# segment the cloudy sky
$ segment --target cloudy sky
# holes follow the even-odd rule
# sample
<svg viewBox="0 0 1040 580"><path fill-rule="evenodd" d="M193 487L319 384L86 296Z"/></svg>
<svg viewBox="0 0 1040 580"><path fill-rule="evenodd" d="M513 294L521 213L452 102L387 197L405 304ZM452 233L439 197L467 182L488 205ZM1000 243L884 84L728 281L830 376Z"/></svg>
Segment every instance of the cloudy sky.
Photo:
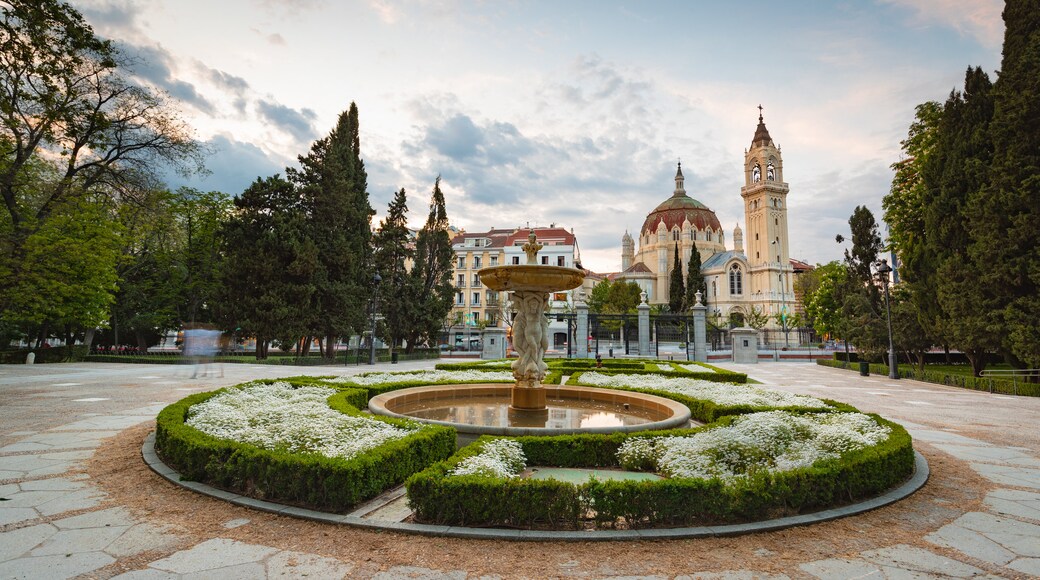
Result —
<svg viewBox="0 0 1040 580"><path fill-rule="evenodd" d="M333 127L340 112L358 103L372 206L382 215L395 190L407 188L413 227L424 222L433 181L440 174L452 224L473 231L551 222L575 230L585 266L602 273L619 269L622 232L639 230L646 213L671 194L676 161L682 158L687 193L715 210L731 241L732 226L744 223L740 196L742 156L754 133L760 103L772 138L782 149L789 194L790 255L815 263L839 258L842 248L833 241L856 205L867 204L880 219L882 201L916 104L943 99L962 82L966 67L978 64L995 77L1004 32L998 0L809 0L786 2L607 1L301 0L72 0L96 30L141 59L135 74L170 93L213 154L208 161L209 176L191 185L238 194L255 178L280 172Z"/></svg>

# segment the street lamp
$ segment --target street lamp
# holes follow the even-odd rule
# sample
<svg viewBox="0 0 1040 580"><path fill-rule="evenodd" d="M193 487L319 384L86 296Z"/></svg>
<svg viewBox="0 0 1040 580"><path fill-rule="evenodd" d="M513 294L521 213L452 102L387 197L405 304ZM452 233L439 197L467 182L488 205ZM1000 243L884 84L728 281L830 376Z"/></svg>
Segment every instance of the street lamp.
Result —
<svg viewBox="0 0 1040 580"><path fill-rule="evenodd" d="M379 286L382 280L381 276L377 273L375 273L372 279L373 285L373 301L371 321L372 325L371 331L370 348L369 364L374 365L376 361L375 347L376 331L376 314L378 309L379 291Z"/></svg>
<svg viewBox="0 0 1040 580"><path fill-rule="evenodd" d="M785 338L785 348L789 346L789 337L786 322L786 298L785 293L786 285L784 279L784 266L782 260L782 249L778 239L775 239L770 243L777 246L778 256L778 265L780 269L779 280L781 284L781 301L782 305L780 313L780 317L782 328Z"/></svg>
<svg viewBox="0 0 1040 580"><path fill-rule="evenodd" d="M894 346L890 302L889 279L889 275L893 270L885 259L882 259L877 266L878 276L885 289L886 307L889 341L889 378L894 379L898 379L898 373L896 352Z"/></svg>

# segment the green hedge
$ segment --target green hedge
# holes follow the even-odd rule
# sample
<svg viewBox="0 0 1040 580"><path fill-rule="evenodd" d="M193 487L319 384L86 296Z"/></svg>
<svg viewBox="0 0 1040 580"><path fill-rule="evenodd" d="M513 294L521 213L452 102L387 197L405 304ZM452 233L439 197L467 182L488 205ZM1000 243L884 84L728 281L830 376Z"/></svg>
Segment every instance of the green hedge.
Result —
<svg viewBox="0 0 1040 580"><path fill-rule="evenodd" d="M89 347L85 345L75 345L70 348L62 346L34 349L21 349L0 351L0 364L24 364L29 351L35 353L34 364L65 362L74 362L86 360L89 352Z"/></svg>
<svg viewBox="0 0 1040 580"><path fill-rule="evenodd" d="M670 371L662 370L618 370L607 368L596 368L595 367L582 370L609 375L627 374L636 375L657 375L669 378L689 378L705 380L714 382L735 383L747 383L747 373L738 373L724 370L720 372L696 372L681 370L683 371L674 370Z"/></svg>
<svg viewBox="0 0 1040 580"><path fill-rule="evenodd" d="M1036 383L1015 382L1007 379L984 377L976 377L931 371L926 368L923 372L918 372L915 366L908 365L898 367L897 373L900 378L911 379L943 385L1010 395L1031 396L1035 397L1040 396L1040 384ZM817 364L823 366L859 371L858 363L846 363L842 361L817 359ZM889 372L889 366L881 364L869 364L869 371L874 374L887 376Z"/></svg>
<svg viewBox="0 0 1040 580"><path fill-rule="evenodd" d="M401 483L409 476L449 457L455 450L455 429L429 425L405 438L387 443L352 459L331 458L315 454L292 454L282 451L271 451L205 434L184 424L189 408L219 394L221 390L189 396L163 409L157 419L155 450L167 464L181 473L184 479L199 481L244 495L341 513ZM330 407L348 414L359 414L358 407L368 401L368 391L357 389L344 389L329 398ZM392 424L403 424L391 418L375 417Z"/></svg>
<svg viewBox="0 0 1040 580"><path fill-rule="evenodd" d="M654 481L594 481L576 485L554 480L510 479L474 476L454 477L446 475L460 460L477 452L480 442L408 479L408 498L418 521L444 525L484 525L575 529L581 527L586 514L593 512L596 526L610 528L623 522L626 527L682 526L732 523L781 517L855 501L881 493L907 479L913 471L914 459L910 436L901 426L871 415L876 420L892 429L890 437L879 445L801 469L776 473L766 473L728 483L715 479L673 478ZM617 465L616 452L622 441L637 434L584 435L518 438L531 465L548 465L566 467L609 467ZM697 430L654 432L660 436L689 434ZM733 420L729 417L719 422L719 427Z"/></svg>

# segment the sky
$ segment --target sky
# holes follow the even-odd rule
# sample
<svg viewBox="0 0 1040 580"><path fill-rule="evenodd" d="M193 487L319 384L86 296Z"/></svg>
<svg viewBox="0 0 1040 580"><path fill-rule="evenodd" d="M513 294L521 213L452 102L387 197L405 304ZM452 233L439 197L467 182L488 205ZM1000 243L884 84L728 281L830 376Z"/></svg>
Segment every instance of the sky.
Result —
<svg viewBox="0 0 1040 580"><path fill-rule="evenodd" d="M95 30L137 59L132 74L168 94L208 149L207 175L185 178L170 174L169 183L238 194L257 178L282 173L333 127L352 101L359 107L362 151L376 224L397 190L406 188L413 228L425 222L434 180L440 174L451 224L472 232L532 224L574 228L584 267L601 273L619 270L622 233L638 231L647 213L672 194L677 160L682 159L686 193L716 211L731 246L733 226L745 227L740 192L744 151L751 145L761 104L768 131L782 151L788 194L790 256L815 264L841 258L843 248L834 237L848 232L847 220L857 205L867 205L881 221L881 203L917 104L943 99L962 84L967 66L981 66L995 81L1003 38L1002 3L994 0L796 0L789 2L630 1L274 0L72 0Z"/></svg>

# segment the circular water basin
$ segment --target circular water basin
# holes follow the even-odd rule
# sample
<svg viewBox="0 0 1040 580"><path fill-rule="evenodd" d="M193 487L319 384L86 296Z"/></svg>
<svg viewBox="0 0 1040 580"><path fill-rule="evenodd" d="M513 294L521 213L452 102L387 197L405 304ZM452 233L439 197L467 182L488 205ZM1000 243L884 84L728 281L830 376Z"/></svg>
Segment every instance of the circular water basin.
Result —
<svg viewBox="0 0 1040 580"><path fill-rule="evenodd" d="M409 418L423 422L452 426L460 433L460 443L465 435L478 436L483 434L502 435L551 435L555 434L628 432L677 428L690 425L690 412L686 406L666 398L638 393L586 387L550 385L542 387L546 392L546 411L542 413L516 412L510 408L513 385L506 384L478 384L474 385L444 385L410 388L378 395L369 401L369 409L373 414Z"/></svg>

